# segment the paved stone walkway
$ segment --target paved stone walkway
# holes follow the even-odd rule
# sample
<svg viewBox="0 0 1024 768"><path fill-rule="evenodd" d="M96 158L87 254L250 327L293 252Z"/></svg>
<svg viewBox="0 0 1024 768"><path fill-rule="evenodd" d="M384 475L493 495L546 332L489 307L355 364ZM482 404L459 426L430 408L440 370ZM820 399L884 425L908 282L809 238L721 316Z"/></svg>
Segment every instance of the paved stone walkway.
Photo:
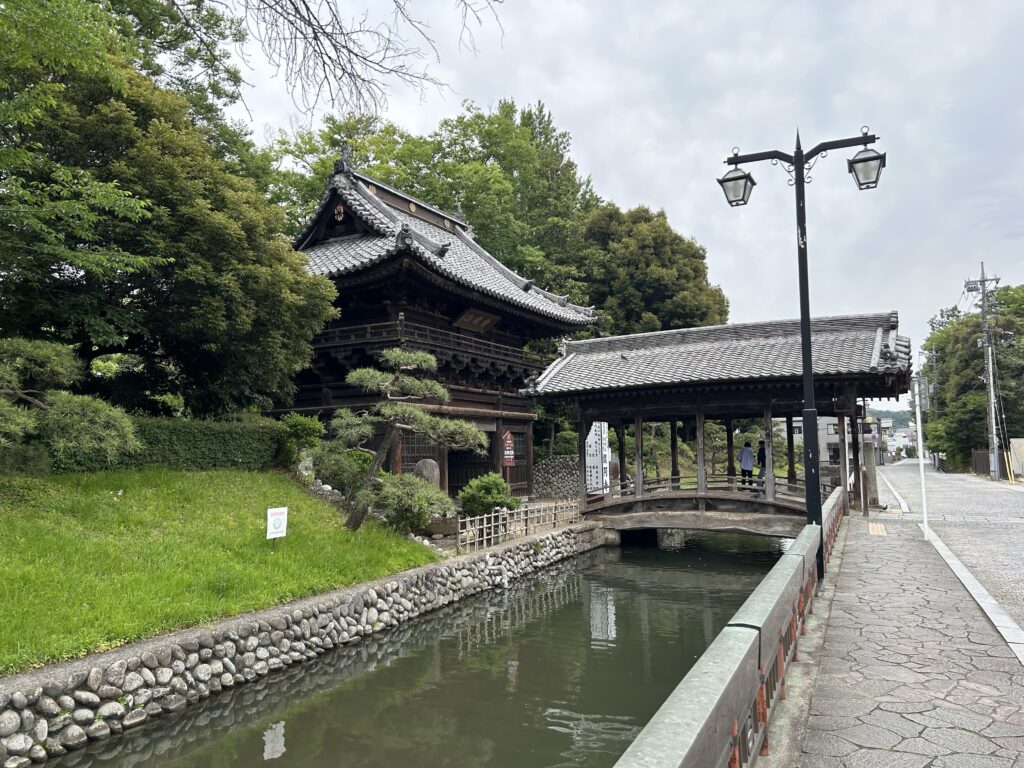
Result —
<svg viewBox="0 0 1024 768"><path fill-rule="evenodd" d="M812 696L799 768L1024 768L1024 668L929 542L925 541L916 521L872 518L874 536L865 518L849 517L846 542Z"/></svg>

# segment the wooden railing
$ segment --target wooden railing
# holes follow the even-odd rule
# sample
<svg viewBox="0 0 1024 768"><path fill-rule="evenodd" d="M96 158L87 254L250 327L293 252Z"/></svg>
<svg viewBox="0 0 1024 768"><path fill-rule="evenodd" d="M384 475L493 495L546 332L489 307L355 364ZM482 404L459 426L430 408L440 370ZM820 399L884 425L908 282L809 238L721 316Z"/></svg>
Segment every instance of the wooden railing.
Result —
<svg viewBox="0 0 1024 768"><path fill-rule="evenodd" d="M581 522L579 503L574 500L512 510L501 509L480 516L460 518L458 522L457 551L474 551Z"/></svg>
<svg viewBox="0 0 1024 768"><path fill-rule="evenodd" d="M691 476L643 477L641 495L637 493L637 481L631 478L596 489L588 489L586 506L618 499L642 498L653 495L670 492L681 492L699 497L701 492L696 478ZM766 492L766 478L742 478L738 476L725 474L708 474L703 491L707 494L731 493L763 496ZM805 481L801 478L791 481L785 476L774 476L775 498L782 498L789 502L802 502L805 497ZM822 501L826 500L835 487L824 483L821 486Z"/></svg>
<svg viewBox="0 0 1024 768"><path fill-rule="evenodd" d="M327 328L314 339L313 346L319 348L354 346L364 346L369 343L386 344L409 342L428 349L445 348L469 353L474 355L542 369L549 361L518 348L472 337L467 334L462 334L400 319L393 321L355 326Z"/></svg>

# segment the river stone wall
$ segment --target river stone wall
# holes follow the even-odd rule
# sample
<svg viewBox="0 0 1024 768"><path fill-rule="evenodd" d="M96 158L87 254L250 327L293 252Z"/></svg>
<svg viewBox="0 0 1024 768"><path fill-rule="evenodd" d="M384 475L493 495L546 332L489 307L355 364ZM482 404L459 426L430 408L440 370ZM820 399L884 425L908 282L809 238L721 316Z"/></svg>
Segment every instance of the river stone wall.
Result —
<svg viewBox="0 0 1024 768"><path fill-rule="evenodd" d="M337 646L360 643L374 635L399 627L420 615L486 590L507 586L516 579L603 544L602 532L596 523L584 523L398 574L392 577L227 620L199 630L187 630L60 665L56 665L0 680L0 764L5 768L22 768L138 727L151 720L180 711L223 690L259 680L275 672L318 657Z"/></svg>
<svg viewBox="0 0 1024 768"><path fill-rule="evenodd" d="M577 456L555 455L544 459L536 463L534 467L534 496L543 499L576 499L579 495L579 461Z"/></svg>
<svg viewBox="0 0 1024 768"><path fill-rule="evenodd" d="M500 608L482 594L419 617L417 620L357 643L341 646L306 664L296 665L196 703L177 716L153 721L146 727L123 732L116 740L96 742L63 758L60 765L78 768L109 766L116 754L118 768L144 766L154 757L171 754L179 764L188 764L191 753L201 750L238 727L245 727L280 714L284 702L302 701L342 687L346 683L427 646L446 633L456 633L468 639L478 639L496 631L505 636L542 617L547 616L580 596L582 585L580 571L583 564L598 562L599 551L564 560L512 584L501 596Z"/></svg>

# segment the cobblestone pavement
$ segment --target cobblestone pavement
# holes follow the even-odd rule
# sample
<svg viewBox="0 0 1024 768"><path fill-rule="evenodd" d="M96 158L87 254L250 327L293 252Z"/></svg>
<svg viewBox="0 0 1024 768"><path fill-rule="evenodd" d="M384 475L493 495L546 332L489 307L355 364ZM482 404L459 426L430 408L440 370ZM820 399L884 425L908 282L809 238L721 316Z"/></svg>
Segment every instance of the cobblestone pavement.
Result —
<svg viewBox="0 0 1024 768"><path fill-rule="evenodd" d="M1024 626L1024 485L1012 486L972 475L939 473L927 466L926 473L930 526L1003 608L1019 625ZM911 511L903 518L921 521L920 484L916 461L905 461L879 470L879 492L886 486L881 477L886 478L904 499ZM899 506L893 501L890 505L890 513Z"/></svg>
<svg viewBox="0 0 1024 768"><path fill-rule="evenodd" d="M924 540L916 521L892 519L868 521L856 516L848 518L847 538L813 691L802 755L793 763L801 768L1024 768L1024 668L931 544Z"/></svg>

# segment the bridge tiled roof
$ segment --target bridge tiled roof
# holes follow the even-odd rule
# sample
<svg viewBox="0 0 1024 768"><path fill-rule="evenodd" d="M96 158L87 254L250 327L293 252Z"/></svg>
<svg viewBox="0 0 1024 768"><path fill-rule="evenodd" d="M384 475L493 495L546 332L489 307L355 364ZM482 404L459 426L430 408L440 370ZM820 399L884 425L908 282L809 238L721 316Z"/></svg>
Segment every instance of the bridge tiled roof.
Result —
<svg viewBox="0 0 1024 768"><path fill-rule="evenodd" d="M532 394L552 395L668 385L800 378L802 365L799 319L714 326L566 342L561 357L549 366L532 387ZM910 372L911 340L898 334L898 313L886 313L812 318L812 350L815 376L878 376Z"/></svg>
<svg viewBox="0 0 1024 768"><path fill-rule="evenodd" d="M518 307L570 326L585 326L597 320L593 309L569 303L566 298L539 288L507 267L473 240L469 227L460 217L441 211L361 174L346 170L333 174L327 192L308 226L295 241L295 246L303 250L308 259L308 268L312 273L334 277L368 268L405 250L431 270L452 281ZM339 198L373 231L306 245L328 203ZM383 188L394 195L451 223L451 229L447 229L387 203L368 189L371 185Z"/></svg>

